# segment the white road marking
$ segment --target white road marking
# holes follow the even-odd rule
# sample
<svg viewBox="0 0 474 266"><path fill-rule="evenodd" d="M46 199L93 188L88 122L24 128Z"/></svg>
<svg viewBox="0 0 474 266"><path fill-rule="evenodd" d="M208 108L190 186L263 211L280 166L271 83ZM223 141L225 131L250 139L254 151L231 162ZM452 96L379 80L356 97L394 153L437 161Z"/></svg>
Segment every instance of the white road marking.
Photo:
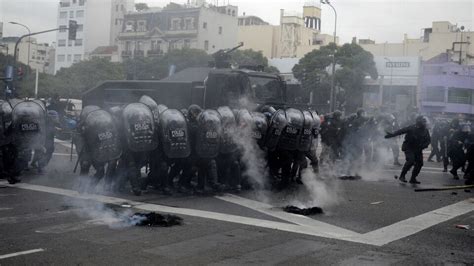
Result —
<svg viewBox="0 0 474 266"><path fill-rule="evenodd" d="M239 202L269 215L291 222L292 223L277 222L235 215L191 209L172 207L155 204L129 200L120 198L100 195L86 194L81 194L76 191L65 189L22 183L10 185L6 182L0 182L0 185L4 185L17 188L43 192L75 198L95 201L120 206L123 202L127 202L135 208L139 210L170 213L209 219L240 224L265 228L307 235L354 242L377 246L381 246L417 233L438 224L449 220L461 215L474 211L473 199L466 200L414 217L410 218L365 234L361 234L318 221L312 221L307 217L301 217L294 215L284 215L275 211L265 209L271 205L269 205L229 195L220 198L227 201Z"/></svg>
<svg viewBox="0 0 474 266"><path fill-rule="evenodd" d="M345 237L359 235L358 233L339 227L329 224L322 222L316 220L305 216L288 213L281 210L271 205L230 194L226 194L225 196L217 196L216 198L239 205L273 217L306 227L313 230L324 232L335 237Z"/></svg>
<svg viewBox="0 0 474 266"><path fill-rule="evenodd" d="M440 171L439 172L435 171L428 171L422 170L423 173L436 174L445 175L448 173L444 173ZM398 169L385 169L381 171L388 172L395 172L400 173L401 171L401 169L397 170Z"/></svg>
<svg viewBox="0 0 474 266"><path fill-rule="evenodd" d="M3 259L19 256L24 255L40 252L46 251L44 249L40 248L39 249L35 249L19 252L2 255L0 255L0 260Z"/></svg>
<svg viewBox="0 0 474 266"><path fill-rule="evenodd" d="M0 211L12 210L11 209L13 208L4 208L0 207Z"/></svg>
<svg viewBox="0 0 474 266"><path fill-rule="evenodd" d="M389 243L409 236L436 225L447 221L461 215L474 211L474 205L471 198L451 205L416 216L376 230L363 235L363 237L367 239L368 243L379 246L381 246Z"/></svg>

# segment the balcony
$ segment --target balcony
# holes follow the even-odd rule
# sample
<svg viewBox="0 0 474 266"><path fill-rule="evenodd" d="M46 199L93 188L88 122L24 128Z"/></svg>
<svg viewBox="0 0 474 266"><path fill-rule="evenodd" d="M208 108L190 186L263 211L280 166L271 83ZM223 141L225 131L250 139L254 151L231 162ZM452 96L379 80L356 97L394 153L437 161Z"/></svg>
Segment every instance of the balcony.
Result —
<svg viewBox="0 0 474 266"><path fill-rule="evenodd" d="M136 56L140 56L143 57L144 55L144 51L142 50L137 50L135 51L134 52L135 57Z"/></svg>
<svg viewBox="0 0 474 266"><path fill-rule="evenodd" d="M122 51L121 55L123 56L121 57L131 57L132 55L132 51L124 51L126 50Z"/></svg>
<svg viewBox="0 0 474 266"><path fill-rule="evenodd" d="M152 49L154 50L149 50L147 53L148 56L160 56L164 54L164 52L160 49Z"/></svg>
<svg viewBox="0 0 474 266"><path fill-rule="evenodd" d="M119 33L118 38L123 40L126 39L142 39L148 37L148 31L125 31L127 32L123 32Z"/></svg>

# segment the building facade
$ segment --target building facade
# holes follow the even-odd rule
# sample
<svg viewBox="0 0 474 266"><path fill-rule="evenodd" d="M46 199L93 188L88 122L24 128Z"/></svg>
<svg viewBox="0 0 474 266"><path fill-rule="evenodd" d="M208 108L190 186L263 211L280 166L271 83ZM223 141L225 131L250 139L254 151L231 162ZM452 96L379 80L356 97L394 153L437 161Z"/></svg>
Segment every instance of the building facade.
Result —
<svg viewBox="0 0 474 266"><path fill-rule="evenodd" d="M60 29L57 34L56 41L56 45L55 72L64 67L70 67L72 64L88 58L90 53L99 46L105 46L114 45L117 40L117 35L123 25L123 18L126 13L134 8L134 0L103 0L99 1L89 0L61 0L59 4L58 11L57 24ZM67 28L70 20L76 20L78 25L76 40L68 40L68 32Z"/></svg>
<svg viewBox="0 0 474 266"><path fill-rule="evenodd" d="M464 27L455 25L446 21L437 21L432 23L432 28L423 29L423 34L420 38L410 39L405 33L404 40L400 43L375 43L374 41L360 40L359 43L364 49L370 52L375 56L420 56L425 61L444 53L448 52L452 61L464 64L474 64L474 45L471 45L471 41L474 41L474 31L464 31Z"/></svg>
<svg viewBox="0 0 474 266"><path fill-rule="evenodd" d="M0 38L3 38L3 22L0 22Z"/></svg>
<svg viewBox="0 0 474 266"><path fill-rule="evenodd" d="M421 58L415 56L411 57L403 56L397 57L379 56L375 56L374 61L379 75L378 79L373 80L369 77L366 78L365 84L365 90L363 96L363 106L369 110L380 110L393 113L398 113L400 118L406 118L412 110L416 109L418 89L420 81L420 74Z"/></svg>
<svg viewBox="0 0 474 266"><path fill-rule="evenodd" d="M222 49L226 49L231 48L237 45L237 7L229 5L225 6L210 6L203 4L199 6L193 5L181 5L172 3L163 8L152 8L142 11L125 14L123 29L118 38L118 50L121 60L138 56L158 56L164 54L173 49L191 48L203 50L210 54Z"/></svg>
<svg viewBox="0 0 474 266"><path fill-rule="evenodd" d="M244 48L260 51L268 58L300 58L312 50L317 49L334 41L334 35L321 34L321 8L319 2L310 1L305 3L302 14L280 10L280 25L272 25L255 16L245 16L239 17L238 40L245 44Z"/></svg>
<svg viewBox="0 0 474 266"><path fill-rule="evenodd" d="M31 69L37 70L42 73L45 73L49 67L50 63L50 56L51 48L49 44L45 43L38 43L35 38L31 37L25 38L19 43L17 50L17 55L18 61L26 65L29 65ZM15 45L19 37L5 37L0 40L0 43L4 46L1 51L7 54L7 53L13 56Z"/></svg>
<svg viewBox="0 0 474 266"><path fill-rule="evenodd" d="M462 65L453 62L449 55L445 53L423 63L422 76L420 87L420 110L424 113L433 116L437 116L441 115L454 117L459 114L463 114L470 118L474 118L474 65Z"/></svg>

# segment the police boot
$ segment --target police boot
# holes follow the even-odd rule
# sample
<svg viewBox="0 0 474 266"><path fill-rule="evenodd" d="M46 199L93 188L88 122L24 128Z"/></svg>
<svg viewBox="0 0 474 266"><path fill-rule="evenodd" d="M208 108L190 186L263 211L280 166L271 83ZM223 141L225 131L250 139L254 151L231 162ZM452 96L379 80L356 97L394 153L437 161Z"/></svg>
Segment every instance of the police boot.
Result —
<svg viewBox="0 0 474 266"><path fill-rule="evenodd" d="M407 181L404 175L401 175L399 178L400 181L404 183L407 183Z"/></svg>
<svg viewBox="0 0 474 266"><path fill-rule="evenodd" d="M455 172L453 168L452 170L448 171L453 175L453 179L458 180L459 180L459 177L456 170Z"/></svg>
<svg viewBox="0 0 474 266"><path fill-rule="evenodd" d="M421 184L421 182L417 181L416 177L412 176L409 182L411 184Z"/></svg>

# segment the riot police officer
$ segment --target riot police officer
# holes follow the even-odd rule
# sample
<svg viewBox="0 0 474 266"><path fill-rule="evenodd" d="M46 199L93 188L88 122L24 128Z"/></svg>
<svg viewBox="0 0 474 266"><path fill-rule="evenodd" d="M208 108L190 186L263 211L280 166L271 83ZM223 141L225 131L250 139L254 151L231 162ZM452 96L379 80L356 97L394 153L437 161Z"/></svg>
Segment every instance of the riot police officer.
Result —
<svg viewBox="0 0 474 266"><path fill-rule="evenodd" d="M420 182L416 179L423 165L423 150L429 146L430 142L430 136L429 132L427 128L427 118L423 116L417 116L415 124L401 129L395 132L386 134L385 138L392 138L403 134L405 135L405 139L402 146L402 149L405 153L406 161L403 167L400 175L399 180L403 182L407 182L405 176L410 169L414 167L411 178L409 182L412 184L420 184Z"/></svg>

